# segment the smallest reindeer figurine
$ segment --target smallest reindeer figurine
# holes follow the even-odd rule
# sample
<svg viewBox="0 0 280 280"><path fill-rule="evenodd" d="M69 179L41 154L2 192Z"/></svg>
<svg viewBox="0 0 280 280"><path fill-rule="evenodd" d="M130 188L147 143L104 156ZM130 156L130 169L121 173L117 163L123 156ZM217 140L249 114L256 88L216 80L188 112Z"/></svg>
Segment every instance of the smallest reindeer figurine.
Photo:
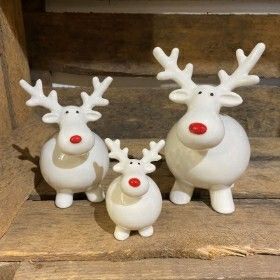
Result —
<svg viewBox="0 0 280 280"><path fill-rule="evenodd" d="M111 183L106 194L106 206L110 217L116 225L114 235L117 240L124 240L128 238L131 230L137 230L142 237L150 237L153 233L153 226L152 226L159 216L162 208L162 197L158 187L154 181L148 176L146 174L154 172L156 168L151 162L160 160L161 156L157 153L165 146L165 140L160 140L158 143L150 142L150 150L143 149L143 156L141 160L133 159L128 159L128 148L121 149L119 140L114 141L107 138L105 142L111 151L110 158L116 159L120 162L113 167L114 171L122 174Z"/></svg>

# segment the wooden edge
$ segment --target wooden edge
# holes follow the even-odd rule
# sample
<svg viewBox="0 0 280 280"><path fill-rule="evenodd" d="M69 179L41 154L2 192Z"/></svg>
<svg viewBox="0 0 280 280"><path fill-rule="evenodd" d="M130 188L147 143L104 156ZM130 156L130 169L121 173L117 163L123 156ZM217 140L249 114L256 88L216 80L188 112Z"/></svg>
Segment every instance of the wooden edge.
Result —
<svg viewBox="0 0 280 280"><path fill-rule="evenodd" d="M149 238L142 238L136 232L123 242L114 239L113 234L115 226L108 216L104 203L92 204L86 201L74 203L70 208L61 210L55 207L53 202L45 201L36 202L32 201L27 201L8 232L0 241L0 261L27 261L100 260L120 261L135 260L150 258L190 258L213 259L228 256L245 256L262 254L271 255L280 255L279 224L279 199L274 200L236 200L236 212L231 215L222 215L215 212L204 202L197 202L193 201L187 205L180 207L164 200L161 215L154 225L154 235Z"/></svg>
<svg viewBox="0 0 280 280"><path fill-rule="evenodd" d="M20 0L2 0L0 6L0 12L1 30L0 39L3 50L1 54L1 68L4 81L4 88L0 90L5 90L6 98L8 102L7 106L9 109L11 128L14 129L25 124L30 114L30 110L25 105L25 100L23 92L18 83L20 79L30 80L30 74L26 50L25 41L24 23L23 22L21 2ZM6 135L11 131L5 130L0 130L1 135ZM0 122L6 121L5 119L1 119ZM0 100L4 100L3 95Z"/></svg>
<svg viewBox="0 0 280 280"><path fill-rule="evenodd" d="M71 261L49 262L22 262L15 275L15 280L25 280L46 279L50 280L65 279L89 279L93 277L97 279L152 279L156 280L163 279L236 279L278 279L280 274L280 257L276 256L265 256L260 255L256 256L250 256L246 258L234 257L229 257L212 261L193 259L147 259L135 261L120 262L98 261Z"/></svg>

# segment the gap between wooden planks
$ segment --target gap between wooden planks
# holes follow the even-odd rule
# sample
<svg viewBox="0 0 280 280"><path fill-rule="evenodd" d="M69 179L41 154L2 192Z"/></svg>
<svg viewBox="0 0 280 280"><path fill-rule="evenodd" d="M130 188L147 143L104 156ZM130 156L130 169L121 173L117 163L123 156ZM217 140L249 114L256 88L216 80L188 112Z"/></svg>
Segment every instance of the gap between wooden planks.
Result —
<svg viewBox="0 0 280 280"><path fill-rule="evenodd" d="M121 242L113 238L114 225L107 214L104 203L94 204L87 201L75 201L72 207L62 210L55 207L52 201L27 201L22 208L7 233L0 241L0 261L20 261L29 260L33 261L80 260L106 260L115 261L134 260L148 258L192 258L211 259L226 256L244 256L257 254L280 255L279 222L280 200L236 200L236 212L231 215L222 215L215 212L204 202L193 201L189 204L184 206L176 206L164 200L161 216L154 226L155 234L149 238L142 238L138 235L132 235L128 240Z"/></svg>

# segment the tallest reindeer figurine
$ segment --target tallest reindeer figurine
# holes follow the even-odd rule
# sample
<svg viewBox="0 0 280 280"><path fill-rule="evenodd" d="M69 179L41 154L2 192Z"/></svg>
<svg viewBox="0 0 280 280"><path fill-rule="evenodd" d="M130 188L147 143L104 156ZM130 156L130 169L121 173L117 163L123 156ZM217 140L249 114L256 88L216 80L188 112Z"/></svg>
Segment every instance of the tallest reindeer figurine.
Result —
<svg viewBox="0 0 280 280"><path fill-rule="evenodd" d="M259 83L259 77L255 75L249 75L249 73L260 58L265 49L265 45L259 42L247 57L240 48L236 52L238 66L232 75L228 75L224 70L220 70L218 74L220 81L219 86L207 85L198 85L192 81L193 64L187 64L183 71L177 65L179 52L177 48L173 49L169 57L158 47L154 49L153 54L157 60L165 70L157 75L158 80L174 80L180 88L170 93L169 97L173 102L188 105L187 112L172 128L167 136L165 154L167 163L176 180L170 194L170 200L176 204L185 204L190 201L195 186L210 190L210 198L213 209L220 213L226 214L231 213L235 210L231 189L237 179L247 168L250 156L250 146L247 135L239 123L229 116L220 114L221 106L232 107L242 104L242 98L233 91L236 87L253 85Z"/></svg>
<svg viewBox="0 0 280 280"><path fill-rule="evenodd" d="M29 106L43 106L51 112L46 114L41 119L46 123L57 123L60 129L59 132L46 142L42 148L40 159L40 166L42 174L47 183L57 191L55 202L56 206L60 208L66 208L72 205L74 193L85 192L88 199L93 202L98 202L104 200L104 193L100 185L101 181L105 176L109 165L109 156L105 144L99 136L91 131L87 124L88 122L97 120L102 116L99 112L92 110L96 106L105 106L109 104L108 100L102 97L112 81L112 77L107 77L104 81L100 82L98 78L94 76L93 81L94 91L90 96L85 92L80 93L83 101L83 106L62 106L58 103L56 90L51 91L48 97L44 95L41 79L37 81L34 88L25 81L21 79L20 84L25 91L29 93L31 97L26 103Z"/></svg>

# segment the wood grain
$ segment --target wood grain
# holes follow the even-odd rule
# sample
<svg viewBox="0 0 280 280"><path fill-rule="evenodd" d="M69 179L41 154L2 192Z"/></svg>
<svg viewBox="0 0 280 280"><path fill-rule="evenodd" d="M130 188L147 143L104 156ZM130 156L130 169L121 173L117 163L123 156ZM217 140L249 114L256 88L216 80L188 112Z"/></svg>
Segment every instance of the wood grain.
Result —
<svg viewBox="0 0 280 280"><path fill-rule="evenodd" d="M234 257L229 257L211 261L194 259L153 259L122 262L96 261L76 261L44 262L23 262L17 271L14 280L31 280L35 279L60 280L79 279L83 280L88 279L108 279L112 280L119 279L152 279L156 280L169 279L262 279L278 279L280 274L280 257L276 256L250 256L246 258Z"/></svg>
<svg viewBox="0 0 280 280"><path fill-rule="evenodd" d="M13 280L15 275L16 270L18 269L20 264L16 262L12 262L8 263L9 262L1 262L0 265L0 280Z"/></svg>
<svg viewBox="0 0 280 280"><path fill-rule="evenodd" d="M215 212L203 202L192 202L188 205L182 207L173 205L169 202L164 202L161 216L154 226L155 234L149 238L142 238L138 235L134 235L124 242L117 241L113 237L114 226L107 214L104 203L94 204L87 201L74 203L72 207L63 210L56 208L53 202L43 201L38 202L30 201L26 202L7 233L0 241L0 261L17 261L30 260L34 261L93 260L107 260L116 261L133 260L147 258L194 258L211 259L224 256L245 256L255 254L263 254L280 255L280 243L279 236L280 226L279 222L280 200L238 200L236 204L236 212L232 215L222 215Z"/></svg>
<svg viewBox="0 0 280 280"><path fill-rule="evenodd" d="M0 27L1 31L0 33L1 55L1 72L0 82L1 89L0 93L1 105L1 111L5 112L5 116L1 118L0 133L2 135L7 135L12 129L24 124L28 117L29 111L24 104L24 97L21 89L18 84L18 81L22 78L29 80L29 69L25 47L25 38L20 0L2 0L0 4Z"/></svg>
<svg viewBox="0 0 280 280"><path fill-rule="evenodd" d="M1 171L0 204L0 218L1 222L0 233L0 237L4 234L24 202L31 194L31 198L35 200L41 199L53 199L54 192L49 186L44 183L38 165L40 150L43 143L53 135L56 130L54 126L42 124L39 118L29 123L20 129L15 130L10 137L0 137ZM249 169L239 181L234 189L234 197L239 198L279 198L279 173L279 157L280 151L279 138L252 138L252 161ZM166 198L174 179L168 170L164 161L160 162L157 171L151 175L159 185ZM130 156L139 157L143 148L147 145L150 139L134 140L126 140L122 141L123 145L127 145L130 149ZM116 175L111 170L103 184L107 186ZM204 194L202 191L202 198Z"/></svg>
<svg viewBox="0 0 280 280"><path fill-rule="evenodd" d="M237 180L235 186L232 190L235 199L258 198L268 199L275 198L280 198L280 191L279 187L280 177L280 161L252 161L249 166L249 167L239 180ZM169 170L164 160L159 164L157 164L157 170L149 176L156 182L159 187L164 199L168 199L170 191L174 183L174 177ZM35 186L30 195L29 199L34 200L53 200L55 196L55 190L52 188L42 179L39 184ZM102 183L103 189L107 189L112 181L119 175L111 170L115 162L111 162L109 171ZM196 189L193 199L198 200L209 197L208 191L201 189ZM86 199L85 195L83 193L75 195L75 199Z"/></svg>
<svg viewBox="0 0 280 280"><path fill-rule="evenodd" d="M45 141L45 132L40 134L40 131L36 131L36 126L30 125L27 128L23 127L20 129L16 130L8 137L0 137L0 152L1 156L0 169L1 178L0 191L0 219L1 223L0 232L0 237L4 234L24 202L29 196L34 186L38 184L41 179L40 174L36 168L38 161L38 157L33 152L32 141L34 144L34 139L38 140L37 152L39 144ZM36 138L34 133L34 132L36 132Z"/></svg>
<svg viewBox="0 0 280 280"><path fill-rule="evenodd" d="M89 126L103 137L120 138L149 138L153 137L160 138L165 138L168 132L175 123L185 114L187 110L186 106L173 103L168 98L168 94L175 88L163 88L145 87L141 88L121 87L116 88L111 87L105 95L110 102L109 106L96 108L103 114L103 118ZM245 99L242 105L232 108L224 108L221 112L231 116L241 123L250 137L280 137L280 87L274 86L256 86L254 87L241 88L236 91ZM57 88L58 93L61 104L66 105L74 104L79 105L81 104L80 92L84 90L91 94L93 88L85 87L79 87L77 88ZM33 109L33 115L41 116L46 111L41 109ZM45 88L45 92L49 93L52 88Z"/></svg>
<svg viewBox="0 0 280 280"><path fill-rule="evenodd" d="M273 198L280 198L280 191L279 187L280 177L280 138L250 138L252 152L251 161L247 170L239 180L238 179L235 186L233 189L234 198L238 199L251 198L262 198L266 199ZM164 198L168 199L169 193L174 182L174 178L169 170L163 157L163 161L156 163L157 169L154 173L150 174L152 178L158 185ZM34 200L45 200L54 199L55 191L42 179L38 185L34 186L29 199ZM142 154L142 149L147 146L152 139L122 139L122 146L126 146L129 147L129 155L132 157L141 158ZM107 188L114 178L115 178L119 175L111 169L115 162L110 163L110 168L102 184L105 189ZM207 190L197 189L194 196L194 199L201 199L209 196ZM84 194L78 194L74 197L77 199L86 199Z"/></svg>
<svg viewBox="0 0 280 280"><path fill-rule="evenodd" d="M242 47L248 53L257 42L262 41L268 45L266 53L253 71L264 77L279 77L279 60L280 48L278 42L278 30L280 26L280 19L278 15L191 15L169 14L125 14L109 13L105 14L61 13L47 13L33 12L24 14L31 67L35 69L87 74L100 73L117 73L121 75L154 75L161 69L152 56L152 50L157 45L169 51L174 47L179 47L181 51L180 65L190 62L194 63L194 74L216 74L221 67L230 72L236 66L235 49Z"/></svg>

